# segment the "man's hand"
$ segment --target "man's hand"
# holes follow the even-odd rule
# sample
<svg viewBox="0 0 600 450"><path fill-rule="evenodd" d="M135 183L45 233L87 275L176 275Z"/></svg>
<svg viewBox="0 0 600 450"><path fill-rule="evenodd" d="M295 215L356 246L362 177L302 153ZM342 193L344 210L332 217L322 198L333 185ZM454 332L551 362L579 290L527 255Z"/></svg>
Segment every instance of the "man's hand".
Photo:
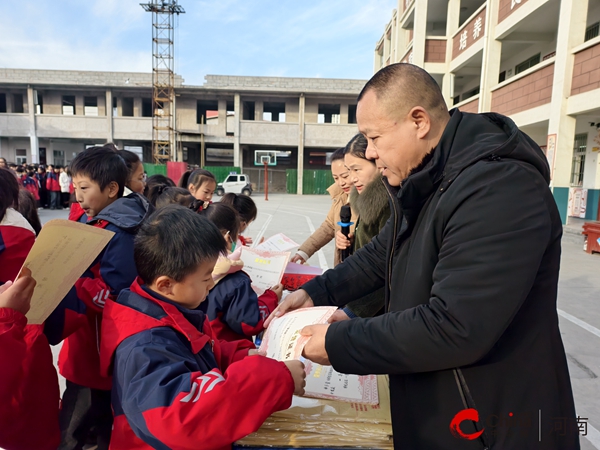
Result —
<svg viewBox="0 0 600 450"><path fill-rule="evenodd" d="M278 301L281 300L282 295L283 291L283 286L282 284L278 284L274 286L269 289L274 292L277 295Z"/></svg>
<svg viewBox="0 0 600 450"><path fill-rule="evenodd" d="M297 254L293 257L291 258L291 262L299 264L305 264L306 262L301 255Z"/></svg>
<svg viewBox="0 0 600 450"><path fill-rule="evenodd" d="M310 307L315 306L311 299L305 291L300 289L288 295L284 301L278 305L278 306L270 315L265 322L264 327L267 328L273 319L277 318L281 316L287 312L301 308Z"/></svg>
<svg viewBox="0 0 600 450"><path fill-rule="evenodd" d="M306 374L304 369L304 365L301 361L295 360L288 361L283 361L292 375L294 383L294 395L302 396L305 392L304 389L306 384L305 380Z"/></svg>
<svg viewBox="0 0 600 450"><path fill-rule="evenodd" d="M335 311L335 313L328 319L328 323L333 323L341 321L350 320L350 317L342 310L344 309L339 309Z"/></svg>
<svg viewBox="0 0 600 450"><path fill-rule="evenodd" d="M318 325L312 325L304 327L301 331L301 335L306 336L310 336L310 338L304 347L302 355L306 358L316 363L323 365L331 365L325 346L325 337L330 324L320 324Z"/></svg>
<svg viewBox="0 0 600 450"><path fill-rule="evenodd" d="M337 230L335 236L336 248L340 250L343 250L351 246L354 235L353 232L349 234L348 238L340 231L342 230Z"/></svg>
<svg viewBox="0 0 600 450"><path fill-rule="evenodd" d="M8 282L0 289L0 307L13 309L25 314L30 310L30 302L37 282L31 277L31 272L28 268L23 268L19 277L14 283Z"/></svg>

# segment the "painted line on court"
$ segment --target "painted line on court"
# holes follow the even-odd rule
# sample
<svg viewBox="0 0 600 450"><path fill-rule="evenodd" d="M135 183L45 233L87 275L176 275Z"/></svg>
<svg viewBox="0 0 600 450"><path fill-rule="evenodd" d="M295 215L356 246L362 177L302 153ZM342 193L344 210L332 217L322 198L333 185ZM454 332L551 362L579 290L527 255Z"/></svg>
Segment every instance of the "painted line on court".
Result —
<svg viewBox="0 0 600 450"><path fill-rule="evenodd" d="M288 214L300 216L305 218L307 222L308 227L312 235L315 231L315 228L311 220L308 216L301 214L296 213L286 210L280 210ZM320 266L324 271L329 269L325 256L321 248L317 253L318 258Z"/></svg>
<svg viewBox="0 0 600 450"><path fill-rule="evenodd" d="M273 215L266 213L261 213L259 214L264 214L268 216L268 218L263 225L260 230L256 237L253 241L251 248L254 248L259 243L261 239L264 235L269 225L273 218Z"/></svg>
<svg viewBox="0 0 600 450"><path fill-rule="evenodd" d="M587 425L587 435L582 437L587 439L596 449L600 449L600 431L599 431L595 428L588 422Z"/></svg>
<svg viewBox="0 0 600 450"><path fill-rule="evenodd" d="M596 328L593 326L581 320L576 317L571 315L560 309L557 309L558 314L568 320L595 335L600 338L600 329Z"/></svg>

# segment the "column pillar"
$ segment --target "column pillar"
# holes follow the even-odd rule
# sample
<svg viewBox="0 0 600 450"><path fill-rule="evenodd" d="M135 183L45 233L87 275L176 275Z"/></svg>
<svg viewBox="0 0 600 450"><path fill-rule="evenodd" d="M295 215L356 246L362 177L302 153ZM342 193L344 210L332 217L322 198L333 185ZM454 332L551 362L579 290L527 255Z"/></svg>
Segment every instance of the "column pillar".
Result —
<svg viewBox="0 0 600 450"><path fill-rule="evenodd" d="M31 163L39 163L39 147L36 128L36 119L35 115L36 111L35 105L34 92L33 88L28 84L27 91L28 110L29 120L29 131L30 143Z"/></svg>
<svg viewBox="0 0 600 450"><path fill-rule="evenodd" d="M305 97L302 92L299 99L299 139L298 143L297 166L297 194L302 196L303 192L303 179L304 157L305 126Z"/></svg>
<svg viewBox="0 0 600 450"><path fill-rule="evenodd" d="M240 94L235 92L234 97L234 145L233 152L234 160L233 164L234 166L242 168L242 162L243 158L241 153L240 140L240 129L241 109Z"/></svg>
<svg viewBox="0 0 600 450"><path fill-rule="evenodd" d="M486 11L486 17L484 41L482 60L482 70L480 82L479 112L487 112L491 110L492 93L491 89L497 85L500 70L502 43L494 38L495 34L495 28L498 20L499 0L488 0Z"/></svg>
<svg viewBox="0 0 600 450"><path fill-rule="evenodd" d="M112 90L107 89L105 94L106 102L106 107L107 129L107 142L113 142L113 114L112 101L113 103L112 96Z"/></svg>
<svg viewBox="0 0 600 450"><path fill-rule="evenodd" d="M587 18L588 0L562 0L560 6L556 54L552 91L552 97L548 131L549 141L555 141L554 152L548 144L548 154L552 177L551 186L563 223L567 224L568 201L576 121L575 117L567 115L568 98L571 90L574 62L574 56L571 52L571 48L583 44Z"/></svg>
<svg viewBox="0 0 600 450"><path fill-rule="evenodd" d="M426 34L427 30L427 16L428 0L423 0L419 1L415 1L414 18L413 41L413 45L412 49L413 59L412 63L419 67L424 67Z"/></svg>

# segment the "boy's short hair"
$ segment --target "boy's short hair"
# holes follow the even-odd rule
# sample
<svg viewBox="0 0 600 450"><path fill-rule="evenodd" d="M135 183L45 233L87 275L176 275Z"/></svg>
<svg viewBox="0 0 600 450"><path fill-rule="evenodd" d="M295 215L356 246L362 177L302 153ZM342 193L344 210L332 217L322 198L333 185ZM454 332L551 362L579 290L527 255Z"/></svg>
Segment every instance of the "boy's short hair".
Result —
<svg viewBox="0 0 600 450"><path fill-rule="evenodd" d="M72 177L79 175L86 176L99 185L102 191L113 181L119 185L118 197L122 197L128 177L128 170L125 162L121 156L112 148L104 146L98 146L96 147L91 147L80 153L72 160L70 167L70 172Z"/></svg>
<svg viewBox="0 0 600 450"><path fill-rule="evenodd" d="M218 229L211 221L187 208L172 204L164 207L154 212L142 225L135 239L134 248L134 258L138 273L142 280L148 284L153 283L159 276L167 276L178 282L182 281L185 277L196 270L200 264L211 259L215 259L221 254L226 254L226 243Z"/></svg>

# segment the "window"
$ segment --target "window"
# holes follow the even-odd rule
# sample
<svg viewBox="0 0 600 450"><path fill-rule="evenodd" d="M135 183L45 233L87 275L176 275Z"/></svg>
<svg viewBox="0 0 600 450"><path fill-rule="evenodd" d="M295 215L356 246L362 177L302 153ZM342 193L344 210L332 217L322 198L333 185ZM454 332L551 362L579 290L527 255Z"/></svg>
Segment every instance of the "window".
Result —
<svg viewBox="0 0 600 450"><path fill-rule="evenodd" d="M26 164L27 160L27 153L26 149L16 149L16 163L17 165Z"/></svg>
<svg viewBox="0 0 600 450"><path fill-rule="evenodd" d="M0 93L0 113L6 113L7 111L6 98L6 94L2 93Z"/></svg>
<svg viewBox="0 0 600 450"><path fill-rule="evenodd" d="M263 109L264 113L263 114L263 120L277 122L285 122L285 102L265 102Z"/></svg>
<svg viewBox="0 0 600 450"><path fill-rule="evenodd" d="M255 120L255 102L253 101L244 101L242 104L242 120Z"/></svg>
<svg viewBox="0 0 600 450"><path fill-rule="evenodd" d="M13 94L13 112L16 113L24 113L23 96L22 94Z"/></svg>
<svg viewBox="0 0 600 450"><path fill-rule="evenodd" d="M98 110L97 97L90 97L86 96L85 98L84 96L84 115L89 116L98 116Z"/></svg>
<svg viewBox="0 0 600 450"><path fill-rule="evenodd" d="M134 102L133 98L129 97L125 97L123 98L122 99L122 116L127 117L133 117L134 115Z"/></svg>
<svg viewBox="0 0 600 450"><path fill-rule="evenodd" d="M459 103L460 103L460 95L456 95L458 96L453 97L453 105L455 105Z"/></svg>
<svg viewBox="0 0 600 450"><path fill-rule="evenodd" d="M53 163L55 165L65 165L65 152L61 150L54 150L53 153L53 158L54 156Z"/></svg>
<svg viewBox="0 0 600 450"><path fill-rule="evenodd" d="M142 98L142 117L152 117L152 99L150 98Z"/></svg>
<svg viewBox="0 0 600 450"><path fill-rule="evenodd" d="M587 28L585 34L585 41L591 40L599 35L600 27L600 22L596 22Z"/></svg>
<svg viewBox="0 0 600 450"><path fill-rule="evenodd" d="M583 184L585 157L587 149L587 140L588 136L587 133L575 135L572 163L571 176L571 186L582 186Z"/></svg>
<svg viewBox="0 0 600 450"><path fill-rule="evenodd" d="M504 71L499 74L499 81L497 82L501 83L506 80L506 71Z"/></svg>
<svg viewBox="0 0 600 450"><path fill-rule="evenodd" d="M238 176L236 175L229 175L226 181L229 182L237 182L238 180Z"/></svg>
<svg viewBox="0 0 600 450"><path fill-rule="evenodd" d="M218 100L211 101L199 100L197 102L197 124L204 124L208 123L213 124L218 124Z"/></svg>
<svg viewBox="0 0 600 450"><path fill-rule="evenodd" d="M516 75L534 66L540 62L540 58L541 54L539 52L538 54L526 60L519 64L515 67L515 75Z"/></svg>
<svg viewBox="0 0 600 450"><path fill-rule="evenodd" d="M36 115L37 114L43 114L43 98L42 94L41 94L36 91L35 90L36 93L34 98L35 102Z"/></svg>
<svg viewBox="0 0 600 450"><path fill-rule="evenodd" d="M351 124L355 124L357 123L356 118L356 113L357 105L348 105L348 123Z"/></svg>
<svg viewBox="0 0 600 450"><path fill-rule="evenodd" d="M65 115L75 115L75 96L63 96L62 99L62 114Z"/></svg>
<svg viewBox="0 0 600 450"><path fill-rule="evenodd" d="M480 93L480 88L478 85L477 87L473 89L462 94L462 99L463 101L476 95Z"/></svg>
<svg viewBox="0 0 600 450"><path fill-rule="evenodd" d="M340 124L340 104L318 104L318 118L317 123L335 123Z"/></svg>
<svg viewBox="0 0 600 450"><path fill-rule="evenodd" d="M113 117L117 117L118 115L117 99L118 98L114 97L112 99L112 113Z"/></svg>

